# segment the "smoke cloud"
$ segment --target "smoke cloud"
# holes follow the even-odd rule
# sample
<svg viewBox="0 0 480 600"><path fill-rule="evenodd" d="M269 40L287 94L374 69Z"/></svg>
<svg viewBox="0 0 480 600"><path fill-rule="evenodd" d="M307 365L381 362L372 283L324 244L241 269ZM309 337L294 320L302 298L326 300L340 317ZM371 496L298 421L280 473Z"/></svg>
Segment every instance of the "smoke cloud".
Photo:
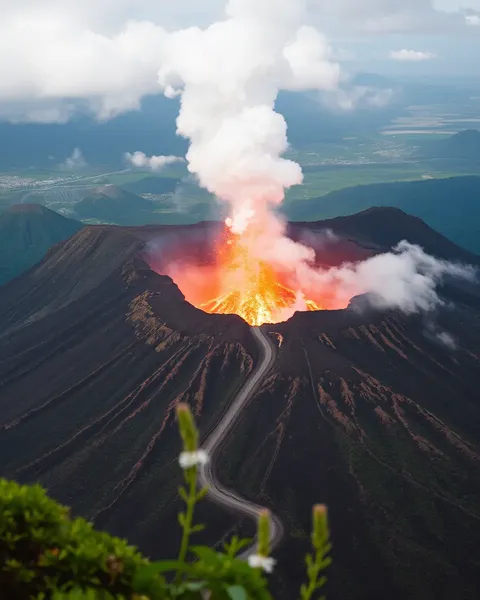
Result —
<svg viewBox="0 0 480 600"><path fill-rule="evenodd" d="M177 156L148 156L144 153L139 151L132 153L125 153L125 159L133 166L139 168L147 168L155 171L160 170L169 165L180 162L184 162L184 158Z"/></svg>
<svg viewBox="0 0 480 600"><path fill-rule="evenodd" d="M473 281L477 275L474 267L444 261L426 254L421 247L402 240L391 252L377 255L359 263L347 263L337 268L318 270L304 264L297 270L300 286L308 296L315 289L329 289L331 306L345 306L354 295L368 294L370 304L380 309L391 308L398 309L407 314L432 310L442 303L436 288L448 277L457 277Z"/></svg>

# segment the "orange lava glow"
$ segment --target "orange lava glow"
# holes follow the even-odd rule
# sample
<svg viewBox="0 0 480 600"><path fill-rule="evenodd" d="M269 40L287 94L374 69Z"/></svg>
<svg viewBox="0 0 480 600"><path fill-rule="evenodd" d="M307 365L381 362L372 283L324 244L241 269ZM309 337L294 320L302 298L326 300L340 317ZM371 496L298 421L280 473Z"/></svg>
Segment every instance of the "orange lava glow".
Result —
<svg viewBox="0 0 480 600"><path fill-rule="evenodd" d="M299 294L288 286L288 274L280 272L266 262L260 261L253 256L252 245L248 237L236 235L227 230L224 238L216 245L216 266L182 270L182 275L178 274L176 279L187 299L194 305L208 313L227 314L237 314L252 326L278 322L290 317L299 301ZM317 302L302 296L301 301L304 310L316 311L323 307Z"/></svg>

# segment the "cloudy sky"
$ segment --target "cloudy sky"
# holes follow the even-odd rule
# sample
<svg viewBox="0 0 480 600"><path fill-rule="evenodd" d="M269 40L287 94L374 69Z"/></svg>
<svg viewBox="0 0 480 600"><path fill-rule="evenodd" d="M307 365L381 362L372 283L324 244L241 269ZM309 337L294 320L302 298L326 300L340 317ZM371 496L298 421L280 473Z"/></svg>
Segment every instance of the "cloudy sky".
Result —
<svg viewBox="0 0 480 600"><path fill-rule="evenodd" d="M142 95L158 91L158 72L161 67L162 44L168 31L195 25L204 27L224 17L226 0L81 0L3 0L0 27L0 118L12 120L50 121L67 120L80 102L84 102L102 118L136 107ZM323 33L331 46L332 60L338 61L345 73L367 70L395 76L466 77L479 78L477 58L480 54L480 0L306 0L308 5L305 20ZM240 0L259 7L263 0ZM279 4L288 5L293 0L276 0Z"/></svg>

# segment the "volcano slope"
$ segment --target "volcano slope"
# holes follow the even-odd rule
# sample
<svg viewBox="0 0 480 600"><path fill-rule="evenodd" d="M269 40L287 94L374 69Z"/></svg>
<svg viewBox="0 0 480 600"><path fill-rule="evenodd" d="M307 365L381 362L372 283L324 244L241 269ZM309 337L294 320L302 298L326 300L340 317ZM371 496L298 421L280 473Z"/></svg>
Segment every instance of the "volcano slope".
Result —
<svg viewBox="0 0 480 600"><path fill-rule="evenodd" d="M250 501L268 506L281 518L285 530L274 584L278 598L294 598L304 571L301 558L307 546L311 504L324 501L329 505L334 549L329 590L329 599L398 598L476 598L479 572L480 511L477 503L480 491L480 295L475 286L449 286L441 292L454 300L433 315L408 317L393 311L346 310L296 314L289 322L261 328L276 347L276 361L241 415L215 466L219 480ZM50 251L42 263L2 289L0 307L0 474L26 482L41 481L53 496L110 531L126 536L153 557L167 556L176 550L177 531L175 491L180 479L176 459L180 447L172 410L179 399L192 404L204 438L211 432L261 357L250 328L237 316L208 315L190 305L170 278L151 271L144 257L147 243L161 259L178 240L186 240L196 251L205 250L216 224L182 227L88 227ZM438 257L479 264L479 259L449 242L417 219L392 209L373 209L362 214L321 223L293 225L290 236L312 238L327 227L345 239L333 254L325 251L323 260L332 262L383 251L405 238ZM205 502L198 515L208 526L204 541L214 543L238 525L238 517Z"/></svg>

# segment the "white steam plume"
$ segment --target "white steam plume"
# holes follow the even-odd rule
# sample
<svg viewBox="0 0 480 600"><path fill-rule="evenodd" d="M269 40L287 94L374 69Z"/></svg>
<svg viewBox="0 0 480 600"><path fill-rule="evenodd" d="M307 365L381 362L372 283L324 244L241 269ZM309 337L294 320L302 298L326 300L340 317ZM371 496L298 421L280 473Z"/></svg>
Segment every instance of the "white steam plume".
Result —
<svg viewBox="0 0 480 600"><path fill-rule="evenodd" d="M153 170L153 171L160 170L166 166L180 162L184 162L184 158L177 156L148 156L144 153L139 151L132 153L125 153L125 159L133 166L139 168L147 168Z"/></svg>
<svg viewBox="0 0 480 600"><path fill-rule="evenodd" d="M306 294L314 288L331 290L333 305L347 305L352 296L360 294L370 294L370 303L379 308L396 308L408 314L432 310L442 303L435 288L447 277L457 277L474 281L477 271L472 267L453 263L435 258L425 253L421 247L402 240L391 252L377 255L357 264L347 263L337 268L315 270L304 263L297 272L299 283Z"/></svg>
<svg viewBox="0 0 480 600"><path fill-rule="evenodd" d="M324 37L314 29L303 24L306 3L302 0L229 0L226 9L227 18L203 30L195 27L172 33L165 42L162 68L159 73L159 80L167 96L181 95L181 109L177 121L178 133L190 139L191 143L187 156L190 171L198 177L201 185L232 206L232 229L240 232L257 216L265 218L270 205L282 203L285 189L302 182L302 173L299 164L281 157L288 147L286 123L282 115L275 112L274 105L279 89L297 89L314 88L324 90L336 89L339 78L339 66L329 60L330 51Z"/></svg>
<svg viewBox="0 0 480 600"><path fill-rule="evenodd" d="M301 0L229 0L226 9L226 19L205 29L194 27L169 34L163 46L163 66L159 73L159 81L168 97L181 96L181 107L177 122L177 132L191 141L187 157L189 171L198 177L200 184L229 205L231 210L227 223L234 233L242 234L242 243L248 247L253 259L265 261L291 273L297 300L292 310L300 309L313 288L332 290L336 304L346 305L353 295L370 292L377 306L398 308L408 312L431 309L440 301L434 288L447 275L471 276L471 270L434 259L417 247L404 242L391 253L380 255L355 265L349 264L336 269L320 270L314 267L315 252L303 244L294 242L286 236L284 223L272 212L272 207L283 202L285 189L302 182L302 172L299 164L281 157L288 147L286 121L273 109L279 89L315 89L332 92L338 88L340 77L339 66L331 60L330 50L323 36L313 28L305 25L305 2Z"/></svg>

